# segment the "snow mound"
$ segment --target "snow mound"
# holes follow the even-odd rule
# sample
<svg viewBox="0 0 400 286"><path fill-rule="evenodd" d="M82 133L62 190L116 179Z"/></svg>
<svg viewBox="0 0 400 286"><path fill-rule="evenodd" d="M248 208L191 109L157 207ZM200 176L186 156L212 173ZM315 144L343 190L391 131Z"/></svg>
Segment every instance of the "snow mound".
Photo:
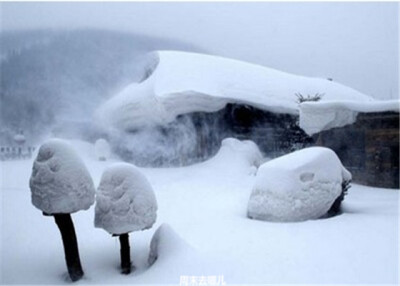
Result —
<svg viewBox="0 0 400 286"><path fill-rule="evenodd" d="M339 127L354 123L356 120L358 113L363 112L363 113L378 112L387 112L391 111L395 112L399 112L400 106L400 100L389 100L387 101L361 102L357 101L344 101L314 102L305 102L300 105L300 126L304 131L310 135L317 133L324 130L328 130L332 128Z"/></svg>
<svg viewBox="0 0 400 286"><path fill-rule="evenodd" d="M150 251L148 261L148 263L151 267L157 260L161 263L166 260L170 257L174 255L178 255L184 253L190 253L194 251L191 246L188 245L169 225L164 223L157 230L154 234L151 240L150 247Z"/></svg>
<svg viewBox="0 0 400 286"><path fill-rule="evenodd" d="M33 205L44 212L49 214L60 213L73 213L82 210L87 210L94 202L95 191L93 182L91 177L83 162L69 143L60 139L50 139L41 146L34 162L30 183Z"/></svg>
<svg viewBox="0 0 400 286"><path fill-rule="evenodd" d="M106 169L101 178L96 197L95 218L95 227L104 229L111 234L121 234L150 228L156 220L157 204L153 190L150 184L144 175L135 166L125 163L115 163Z"/></svg>
<svg viewBox="0 0 400 286"><path fill-rule="evenodd" d="M95 142L95 151L97 159L101 161L105 161L109 159L111 151L110 150L110 146L108 142L105 139L101 138Z"/></svg>
<svg viewBox="0 0 400 286"><path fill-rule="evenodd" d="M263 160L263 157L257 145L253 141L249 140L243 140L243 141L233 138L227 138L222 141L220 150L218 152L213 158L203 164L220 165L225 168L227 164L231 165L240 166L240 169L247 169L255 173L257 168L258 168Z"/></svg>
<svg viewBox="0 0 400 286"><path fill-rule="evenodd" d="M326 214L334 202L340 195L342 191L341 182L351 180L351 174L344 168L336 154L331 149L320 147L310 147L281 157L270 161L262 165L258 171L255 184L248 205L248 217L262 220L287 222L302 221L312 219L316 219Z"/></svg>
<svg viewBox="0 0 400 286"><path fill-rule="evenodd" d="M182 275L194 275L199 276L215 274L220 269L220 265L216 264L214 259L199 252L190 245L167 224L162 224L154 234L150 244L150 251L148 259L149 268L147 270L141 277L142 278L150 277L151 278L158 277L159 281L156 281L160 284L176 284Z"/></svg>
<svg viewBox="0 0 400 286"><path fill-rule="evenodd" d="M306 95L324 94L322 101L329 100L353 100L363 102L372 101L372 98L346 86L325 79L304 77L283 72L269 68L235 60L208 55L173 51L159 51L149 55L149 61L153 68L146 79L139 84L135 83L128 86L121 92L109 100L97 110L96 115L99 123L109 125L122 130L129 130L136 129L149 124L165 124L171 122L179 115L194 112L212 112L220 110L228 103L238 103L251 105L268 111L294 114L299 113L295 94L300 93Z"/></svg>

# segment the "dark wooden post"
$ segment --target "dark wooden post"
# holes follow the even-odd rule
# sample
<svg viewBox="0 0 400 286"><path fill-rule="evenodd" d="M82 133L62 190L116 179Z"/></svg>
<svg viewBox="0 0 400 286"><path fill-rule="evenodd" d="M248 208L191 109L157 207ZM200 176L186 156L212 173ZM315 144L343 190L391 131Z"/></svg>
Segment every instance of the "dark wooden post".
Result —
<svg viewBox="0 0 400 286"><path fill-rule="evenodd" d="M127 274L131 273L131 267L130 250L129 239L129 235L130 234L127 233L119 235L119 239L121 248L120 249L121 265L121 269L122 269L121 273L123 274Z"/></svg>
<svg viewBox="0 0 400 286"><path fill-rule="evenodd" d="M80 260L77 240L73 223L70 214L53 214L56 223L60 231L62 238L64 247L65 257L69 275L72 281L76 281L82 278L84 274L81 264Z"/></svg>

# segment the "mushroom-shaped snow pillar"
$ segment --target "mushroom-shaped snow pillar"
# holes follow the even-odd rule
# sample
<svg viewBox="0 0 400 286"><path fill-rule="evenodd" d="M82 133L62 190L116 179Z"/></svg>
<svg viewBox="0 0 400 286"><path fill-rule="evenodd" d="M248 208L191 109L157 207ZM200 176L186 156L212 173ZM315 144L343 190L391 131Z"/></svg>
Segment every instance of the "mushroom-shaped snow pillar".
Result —
<svg viewBox="0 0 400 286"><path fill-rule="evenodd" d="M55 221L60 230L64 246L65 257L69 275L72 281L78 281L84 274L80 261L77 241L73 223L70 214L82 210L87 210L94 202L95 190L93 182L90 175L83 162L70 145L69 143L59 139L50 139L40 147L37 157L34 162L32 173L30 180L30 186L33 205L42 211L44 215L54 216Z"/></svg>
<svg viewBox="0 0 400 286"><path fill-rule="evenodd" d="M125 163L116 163L107 168L103 173L96 197L95 218L95 227L102 228L114 236L119 236L121 247L120 256L121 254L121 267L123 275L131 273L131 266L129 240L129 232L150 229L156 220L157 204L153 190L150 184L144 175L135 166Z"/></svg>

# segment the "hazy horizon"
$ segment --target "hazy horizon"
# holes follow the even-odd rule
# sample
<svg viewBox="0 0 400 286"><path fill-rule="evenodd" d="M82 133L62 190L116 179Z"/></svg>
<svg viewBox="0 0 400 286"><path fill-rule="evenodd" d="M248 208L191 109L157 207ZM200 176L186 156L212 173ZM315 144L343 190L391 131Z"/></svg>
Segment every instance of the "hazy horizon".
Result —
<svg viewBox="0 0 400 286"><path fill-rule="evenodd" d="M174 39L198 46L213 54L250 62L305 76L328 77L379 99L397 98L399 94L398 19L398 3L258 3L211 2L151 3L136 2L124 3L1 3L1 30L67 29L93 28L136 33L144 35Z"/></svg>

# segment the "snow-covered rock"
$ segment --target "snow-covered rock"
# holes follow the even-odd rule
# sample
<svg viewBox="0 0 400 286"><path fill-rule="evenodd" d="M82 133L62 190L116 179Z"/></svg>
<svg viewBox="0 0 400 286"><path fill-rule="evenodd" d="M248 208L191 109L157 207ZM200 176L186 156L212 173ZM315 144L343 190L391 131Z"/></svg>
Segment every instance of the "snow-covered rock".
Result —
<svg viewBox="0 0 400 286"><path fill-rule="evenodd" d="M101 138L95 141L95 151L97 159L101 161L105 161L109 159L111 151L110 150L110 146L108 142L105 139Z"/></svg>
<svg viewBox="0 0 400 286"><path fill-rule="evenodd" d="M149 59L152 69L147 78L139 84L135 83L128 86L118 94L110 99L97 110L96 114L99 124L110 126L124 130L130 130L151 124L162 125L173 121L178 115L194 112L213 112L221 109L228 103L238 103L251 105L268 111L298 114L298 107L295 94L300 93L306 95L325 94L320 101L339 100L352 100L362 102L374 101L372 98L353 89L326 79L305 77L291 74L265 67L235 60L208 55L171 51L159 51L149 55Z"/></svg>
<svg viewBox="0 0 400 286"><path fill-rule="evenodd" d="M51 139L41 145L34 163L30 183L33 205L44 212L49 214L58 213L73 213L82 210L86 210L94 203L95 189L92 179L86 167L71 145L63 140L59 139Z"/></svg>
<svg viewBox="0 0 400 286"><path fill-rule="evenodd" d="M344 168L336 154L332 150L322 147L310 147L281 157L263 164L258 171L255 184L248 203L248 217L261 220L289 222L300 221L319 218L327 213L334 202L340 195L342 191L341 182L351 180L351 174Z"/></svg>
<svg viewBox="0 0 400 286"><path fill-rule="evenodd" d="M153 189L148 181L138 168L130 164L124 163L115 163L106 169L103 174L98 189L96 196L95 219L95 227L102 228L112 234L121 234L150 228L156 220L157 204Z"/></svg>
<svg viewBox="0 0 400 286"><path fill-rule="evenodd" d="M398 100L375 101L371 102L353 101L345 100L347 101L310 102L305 102L300 105L300 126L304 131L310 135L317 133L324 130L328 130L332 128L341 127L355 122L357 117L358 113L383 112L399 112L400 108L400 101Z"/></svg>

